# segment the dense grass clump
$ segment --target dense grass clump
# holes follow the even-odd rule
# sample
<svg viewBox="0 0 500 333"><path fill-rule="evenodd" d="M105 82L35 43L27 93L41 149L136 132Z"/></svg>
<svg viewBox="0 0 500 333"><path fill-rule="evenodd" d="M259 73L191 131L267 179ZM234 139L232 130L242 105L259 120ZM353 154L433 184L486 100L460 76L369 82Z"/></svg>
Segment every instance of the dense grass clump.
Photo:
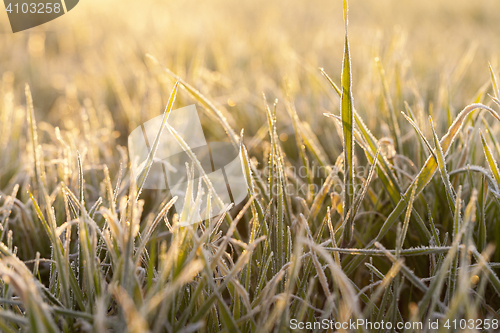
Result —
<svg viewBox="0 0 500 333"><path fill-rule="evenodd" d="M136 46L113 44L87 26L58 37L40 30L12 39L11 53L26 46L30 57L24 69L14 60L0 68L0 332L286 332L294 329L290 321L305 322L368 320L372 322L423 322L404 332L436 331L426 324L438 320L442 332L455 322L475 320L471 331L500 330L500 248L500 142L500 94L495 61L481 63L482 73L471 70L476 45L469 48L452 72L420 91L405 54L402 35L396 34L392 42L373 49L370 65L357 67L351 50L360 44L352 42L345 0L343 25L335 31L344 55L334 64L321 56L310 60L279 37L277 22L275 46L265 43L268 31L257 28L252 40L223 53L227 29L213 28L224 36L207 36L204 46L194 49L190 43L203 35L184 27L183 38L160 41L155 33L143 40L116 35ZM198 104L206 137L227 140L239 151L248 188L247 200L236 206L221 202L217 193L195 191L208 178L190 178L183 209L176 212L170 192L144 189L145 173L134 179L125 141L131 130L158 114L193 103ZM204 194L217 216L192 225ZM137 15L163 32L164 26L139 10ZM250 56L255 45L262 46L263 65ZM244 36L245 20L233 23L235 35ZM74 71L77 63L81 68L74 80L58 68ZM187 146L192 158L188 175L200 164ZM283 50L285 60L274 59L273 47ZM145 36L146 27L138 26L130 35ZM123 22L116 21L112 31L121 32ZM83 8L77 23L90 18ZM44 62L52 74L45 73L37 63ZM379 332L363 325L360 332ZM205 14L220 16L212 7ZM177 9L178 3L158 8ZM155 159L153 148L146 167ZM95 21L105 13L95 10ZM323 31L312 23L311 32ZM299 22L308 21L292 11ZM158 46L160 42L177 46Z"/></svg>

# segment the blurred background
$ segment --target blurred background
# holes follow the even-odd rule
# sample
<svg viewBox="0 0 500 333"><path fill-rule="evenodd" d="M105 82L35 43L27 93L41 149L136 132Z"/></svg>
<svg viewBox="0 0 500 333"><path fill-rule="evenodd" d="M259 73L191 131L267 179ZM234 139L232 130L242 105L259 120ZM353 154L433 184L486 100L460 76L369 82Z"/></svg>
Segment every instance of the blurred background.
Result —
<svg viewBox="0 0 500 333"><path fill-rule="evenodd" d="M53 21L26 31L12 35L5 10L0 12L0 74L6 82L12 81L16 100L24 101L24 84L29 83L33 91L36 113L39 120L63 127L78 127L78 118L66 116L86 103L91 103L101 118L112 117L122 138L140 123L161 113L168 98L172 82L157 67L144 59L149 52L163 64L209 97L223 109L236 129L244 127L248 134L253 134L266 122L261 94L265 91L268 100L283 99L286 81L300 116L320 132L324 109L338 113L336 97L328 87L326 91L317 67L322 67L335 81L339 82L343 51L342 1L258 1L246 2L222 0L204 1L103 1L85 0L69 13ZM450 99L453 108L460 109L476 97L478 91L489 79L488 60L495 66L498 62L500 31L498 20L500 2L493 0L436 0L408 1L386 0L375 1L355 0L350 3L350 35L353 69L355 106L363 113L377 112L381 86L374 59L380 56L393 92L400 90L395 101L398 109L402 109L402 98L412 102L419 96L420 107L427 109L432 102L435 113ZM370 128L377 128L375 117L367 120ZM181 98L179 105L192 102Z"/></svg>

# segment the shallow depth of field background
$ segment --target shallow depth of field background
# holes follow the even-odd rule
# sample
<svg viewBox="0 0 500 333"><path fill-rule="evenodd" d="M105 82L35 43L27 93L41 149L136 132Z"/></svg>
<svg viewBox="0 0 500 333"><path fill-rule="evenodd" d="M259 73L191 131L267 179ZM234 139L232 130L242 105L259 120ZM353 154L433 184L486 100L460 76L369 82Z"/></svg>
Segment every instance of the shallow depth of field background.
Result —
<svg viewBox="0 0 500 333"><path fill-rule="evenodd" d="M49 175L50 190L55 190L58 181L67 180L73 189L77 188L76 154L62 177L55 169L62 157L55 127L59 127L74 154L77 150L84 156L86 199L90 206L102 195L94 170L101 170L104 163L109 167L114 185L120 162L127 163L127 137L132 129L164 112L174 81L145 55L149 54L209 98L224 114L237 134L244 128L244 143L261 168L269 152L266 112L262 92L271 105L277 98L277 132L288 163L296 167L301 164L291 119L285 107L287 102L293 103L300 119L315 133L329 163L333 165L342 153L342 135L323 113L339 114L339 99L319 71L320 66L339 85L345 37L341 1L256 0L252 1L213 0L209 1L112 1L82 0L71 12L47 24L16 34L11 33L6 13L0 12L0 96L5 109L13 108L15 112L0 121L0 191L10 194L15 184L20 184L23 198L33 176L33 160L28 142L24 88L27 82L32 91L39 138ZM432 143L432 134L427 117L432 114L439 138L444 135L454 117L467 105L478 101L498 110L487 94L493 94L488 63L498 72L500 68L500 0L428 0L412 1L390 0L352 0L349 9L349 35L351 51L354 106L376 139L391 138L390 119L375 58L379 58L389 83L389 91L401 130L402 152L391 146L414 163L419 171L429 151L418 149L419 141L413 129L400 113L406 100L411 107L424 134ZM442 181L437 171L433 181L414 204L427 222L427 203L442 234L451 233L453 215L449 210ZM362 207L367 216L375 207L382 216L388 216L393 206L376 179L369 203ZM500 244L499 209L490 195L487 241ZM363 217L355 222L361 242L350 245L362 247L375 236L384 219L379 217L370 218L370 228L363 228ZM13 233L22 260L33 259L37 250L46 258L50 256L50 246L42 250L33 248L24 235ZM227 135L215 119L204 113L200 116L208 139L224 139ZM488 168L479 137L476 132L466 162ZM419 277L429 277L428 257L410 257L406 262ZM163 199L159 193L145 192L145 213L155 213ZM450 160L456 166L471 123L470 118L455 145ZM473 190L466 174L452 178L463 186L466 205ZM184 90L179 90L174 109L195 103L194 99ZM369 275L364 267L350 277L361 288L367 284ZM500 301L492 288L488 286L486 302L497 312ZM406 319L411 311L407 303L416 302L407 293L402 296L401 313ZM326 210L331 204L328 197L312 229L317 231ZM374 261L384 275L391 266L386 257ZM367 167L366 157L358 145L356 149L356 164ZM419 234L413 229L406 245L421 246ZM495 137L499 137L499 123L485 115ZM385 247L394 249L395 226L391 231ZM409 177L398 174L403 189L408 188ZM412 177L418 173L406 164L403 171ZM497 247L490 260L500 262L500 251ZM248 226L238 226L242 235L248 238ZM473 185L479 186L480 177L474 173ZM42 281L48 274L48 265L43 267ZM321 307L325 298L321 298L315 305ZM382 195L382 202L376 202L377 195ZM310 206L312 198L304 198ZM333 224L341 217L336 214Z"/></svg>
<svg viewBox="0 0 500 333"><path fill-rule="evenodd" d="M89 97L96 108L109 110L114 120L123 127L122 136L126 136L127 119L132 129L139 122L161 113L168 95L150 80L159 71L144 64L145 54L150 53L184 79L207 94L232 114L242 115L246 122L231 122L237 128L244 127L251 134L264 123L265 115L262 110L261 93L266 91L270 100L281 97L284 76L289 78L299 114L307 119L313 128L321 128L323 110L336 111L337 105L330 104L324 93L316 93L317 85L305 69L316 71L319 66L339 81L344 38L341 1L254 1L248 2L226 1L86 1L79 2L75 11L42 26L16 34L10 33L6 13L0 13L0 71L14 74L14 85L23 88L25 81L32 86L37 113L42 121L71 127L75 120L61 104L61 97L68 93L78 96L79 101ZM439 95L440 84L449 88L452 108L460 109L474 98L478 90L489 78L487 63L498 64L500 29L498 22L499 2L492 0L467 1L463 0L379 1L357 0L350 3L350 33L353 70L355 104L362 114L373 115L381 111L376 96L380 86L373 59L379 55L388 72L388 78L394 92L395 64L399 69L403 96L411 102L413 87L420 93L427 109L431 101L437 115L448 98ZM123 105L118 99L117 85L124 88L131 104ZM371 130L377 129L377 117L367 117ZM228 97L236 103L235 107L227 106Z"/></svg>

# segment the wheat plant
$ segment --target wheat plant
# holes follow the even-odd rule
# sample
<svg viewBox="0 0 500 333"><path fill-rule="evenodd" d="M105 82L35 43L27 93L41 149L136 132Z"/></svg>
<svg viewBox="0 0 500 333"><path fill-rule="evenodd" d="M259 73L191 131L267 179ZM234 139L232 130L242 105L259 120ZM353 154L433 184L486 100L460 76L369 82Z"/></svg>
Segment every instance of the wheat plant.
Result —
<svg viewBox="0 0 500 333"><path fill-rule="evenodd" d="M396 36L390 50L370 58L370 74L356 76L350 31L348 4L343 0L343 62L321 68L287 48L287 61L270 74L251 63L243 64L220 53L221 41L214 38L210 51L203 47L187 56L180 47L177 64L163 58L161 47L146 50L102 43L103 57L77 50L87 44L74 37L65 36L57 50L50 50L51 34L33 33L28 38L31 66L40 71L26 79L22 71L1 65L0 114L0 332L254 332L323 331L396 332L499 331L500 314L500 250L496 247L500 242L500 116L500 95L496 64L479 63L485 75L475 75L474 81L485 81L472 88L464 84L475 47L468 50L448 79L438 81L436 100L420 93L415 79L405 67L400 37ZM183 210L173 208L177 198L166 191L143 189L147 171L136 178L131 171L125 137L166 105L164 121L174 107L195 103L200 106L205 133L210 137L223 137L239 150L248 193L246 201L237 206L221 203L216 193L197 190L206 179L192 176L200 163L184 141L184 148L192 158ZM44 74L34 62L44 58L55 69L55 63L48 60L50 52L61 52L59 66L71 68L80 58L83 74L73 82L55 74L52 83L62 91L58 97L42 91ZM342 323L359 320L411 324L402 329L361 326L355 328L296 327L299 322L315 323L324 321ZM232 69L243 73L240 79L257 89L251 92L235 88L228 76ZM206 199L214 215L194 224L202 200ZM83 30L87 43L100 43L99 36ZM156 139L146 166L149 171L158 143ZM356 89L357 82L364 82L371 90ZM20 37L11 45L20 45L26 41ZM438 320L438 328L428 326Z"/></svg>

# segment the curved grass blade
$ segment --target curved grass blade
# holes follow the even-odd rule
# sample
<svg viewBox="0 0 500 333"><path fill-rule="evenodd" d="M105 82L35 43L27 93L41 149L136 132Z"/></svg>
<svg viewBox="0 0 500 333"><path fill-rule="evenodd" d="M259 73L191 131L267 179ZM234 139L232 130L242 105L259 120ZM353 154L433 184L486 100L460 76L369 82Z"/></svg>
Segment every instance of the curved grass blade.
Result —
<svg viewBox="0 0 500 333"><path fill-rule="evenodd" d="M436 147L436 154L438 165L440 172L446 191L449 206L452 212L455 210L455 193L452 186L450 182L449 176L446 167L446 163L442 148L438 138L435 130L433 121L431 116L429 116L429 119L433 135L435 147Z"/></svg>
<svg viewBox="0 0 500 333"><path fill-rule="evenodd" d="M474 165L468 165L465 167L453 170L449 172L449 176L451 176L457 174L471 172L471 171L480 173L481 174L485 177L489 184L494 187L495 182L490 172L486 169L480 166Z"/></svg>
<svg viewBox="0 0 500 333"><path fill-rule="evenodd" d="M498 276L492 268L490 264L488 264L487 259L480 253L475 249L474 250L473 248L472 253L476 259L477 260L484 266L488 274L488 279L489 279L497 294L500 295L500 280Z"/></svg>
<svg viewBox="0 0 500 333"><path fill-rule="evenodd" d="M472 104L468 106L459 114L446 134L440 141L444 157L448 152L450 147L468 115L476 109L484 109L490 112L496 119L500 121L500 118L496 112L487 106L480 104ZM416 195L418 195L428 184L434 175L438 166L437 163L432 156L429 156L426 162L413 182L416 183ZM369 246L371 246L377 241L381 239L392 226L400 215L404 210L406 203L411 195L410 191L411 185L406 191L396 207L391 213L382 227L379 233Z"/></svg>
<svg viewBox="0 0 500 333"><path fill-rule="evenodd" d="M393 136L395 140L396 146L400 153L402 152L402 145L400 141L401 134L398 122L397 123L396 113L394 109L394 105L390 96L389 89L389 85L385 73L385 71L382 66L380 59L377 56L375 59L379 73L382 85L383 90L383 94L388 110L389 110L390 122L389 124L393 133Z"/></svg>
<svg viewBox="0 0 500 333"><path fill-rule="evenodd" d="M460 186L458 192L456 199L456 202L454 214L453 225L453 241L457 236L460 230L461 214L461 203L462 189ZM458 268L459 261L458 255L454 255L453 262L451 268L451 273L448 278L448 287L447 294L450 299L454 293L456 282L456 275Z"/></svg>
<svg viewBox="0 0 500 333"><path fill-rule="evenodd" d="M399 202L401 190L396 178L389 166L389 164L383 154L379 154L379 159L380 165L384 168L377 167L377 175L382 181L386 190L387 190L393 203ZM373 159L372 155L374 155L379 148L377 140L372 134L366 125L358 114L353 105L353 113L356 124L361 134L359 135L358 142L361 142L361 136L367 142L371 150L371 154L366 154L370 163L373 163L372 159ZM341 97L342 93L338 87L328 75L321 68L321 73L335 90L339 97ZM341 122L341 118L332 114L325 114L323 115L337 119ZM357 132L355 129L355 136Z"/></svg>
<svg viewBox="0 0 500 333"><path fill-rule="evenodd" d="M432 285L428 287L424 284L420 278L416 276L414 272L403 263L401 263L401 273L403 273L413 285L422 291L427 295L433 295L431 289ZM384 252L385 255L390 259L393 264L399 260L391 253L380 243L376 242L375 246ZM446 309L446 306L437 299L437 303L441 308Z"/></svg>
<svg viewBox="0 0 500 333"><path fill-rule="evenodd" d="M395 181L395 176L393 172L389 167L386 159L382 154L378 154L378 163L376 165L377 174L390 196L391 199L395 204L401 200L401 195L398 184ZM376 158L376 152L380 150L377 143L376 145L375 138L368 132L363 132L367 134L363 137L374 145L370 145L370 149L363 143L363 139L359 131L355 129L354 132L356 141L363 149L368 160L373 165ZM412 212L413 216L416 221L418 226L429 241L432 236L418 212L414 209ZM341 122L341 118L332 114L323 114L340 122ZM359 121L358 124L361 129L364 128L368 131L362 121L358 116ZM369 151L374 147L378 148L374 151ZM354 117L357 117L356 112Z"/></svg>
<svg viewBox="0 0 500 333"><path fill-rule="evenodd" d="M450 147L462 126L465 120L469 114L477 109L485 109L496 119L500 122L500 118L494 110L482 104L472 104L464 108L457 117L448 131L443 137L440 142L445 157L448 152ZM396 207L395 207L382 226L378 234L365 248L370 248L386 234L404 211L411 194L410 192L412 186L411 184L402 196ZM437 168L437 163L433 157L429 155L423 167L413 181L416 187L416 195L419 195L431 180ZM347 274L351 273L355 267L356 267L362 262L363 258L358 257L349 264L349 267L346 267Z"/></svg>
<svg viewBox="0 0 500 333"><path fill-rule="evenodd" d="M154 141L151 151L149 152L147 161L145 167L139 175L137 182L137 192L136 199L138 199L142 190L142 188L147 178L149 172L153 163L153 160L159 145L161 135L167 123L168 117L172 109L178 89L179 81L177 81L174 86L170 95L169 100L165 109L163 118L161 124Z"/></svg>
<svg viewBox="0 0 500 333"><path fill-rule="evenodd" d="M399 259L399 255L402 250L403 245L405 240L408 229L411 212L412 211L415 197L415 187L413 187L412 190L410 198L403 225L398 245L399 244L400 248L397 249L397 256Z"/></svg>
<svg viewBox="0 0 500 333"><path fill-rule="evenodd" d="M190 85L184 80L178 76L169 69L162 65L153 55L147 54L146 56L159 66L172 77L178 82L211 114L216 116L221 124L223 126L235 148L237 148L239 144L237 135L231 127L227 121L226 117L211 103L209 99L204 96L196 89Z"/></svg>
<svg viewBox="0 0 500 333"><path fill-rule="evenodd" d="M246 146L243 143L243 129L240 135L240 155L241 159L242 167L250 196L257 196L257 193L254 184L253 178L253 174ZM257 211L259 217L259 221L264 218L264 213L263 209L259 200L255 200L252 204Z"/></svg>
<svg viewBox="0 0 500 333"><path fill-rule="evenodd" d="M466 210L466 214L463 220L463 222L453 241L452 246L445 258L439 270L430 284L428 290L424 295L418 305L419 308L417 317L422 318L425 313L429 310L429 314L432 314L435 305L439 303L439 299L444 282L448 273L448 269L452 264L459 250L459 246L461 243L462 237L474 217L474 212L476 201L476 192L474 191ZM459 206L458 200L461 200L460 191L457 194L457 202L456 206Z"/></svg>
<svg viewBox="0 0 500 333"><path fill-rule="evenodd" d="M418 135L420 136L421 142L422 140L427 147L430 153L434 158L437 162L437 157L435 152L434 151L434 150L428 141L425 136L415 122L408 116L402 112L401 111L402 114L413 127Z"/></svg>

